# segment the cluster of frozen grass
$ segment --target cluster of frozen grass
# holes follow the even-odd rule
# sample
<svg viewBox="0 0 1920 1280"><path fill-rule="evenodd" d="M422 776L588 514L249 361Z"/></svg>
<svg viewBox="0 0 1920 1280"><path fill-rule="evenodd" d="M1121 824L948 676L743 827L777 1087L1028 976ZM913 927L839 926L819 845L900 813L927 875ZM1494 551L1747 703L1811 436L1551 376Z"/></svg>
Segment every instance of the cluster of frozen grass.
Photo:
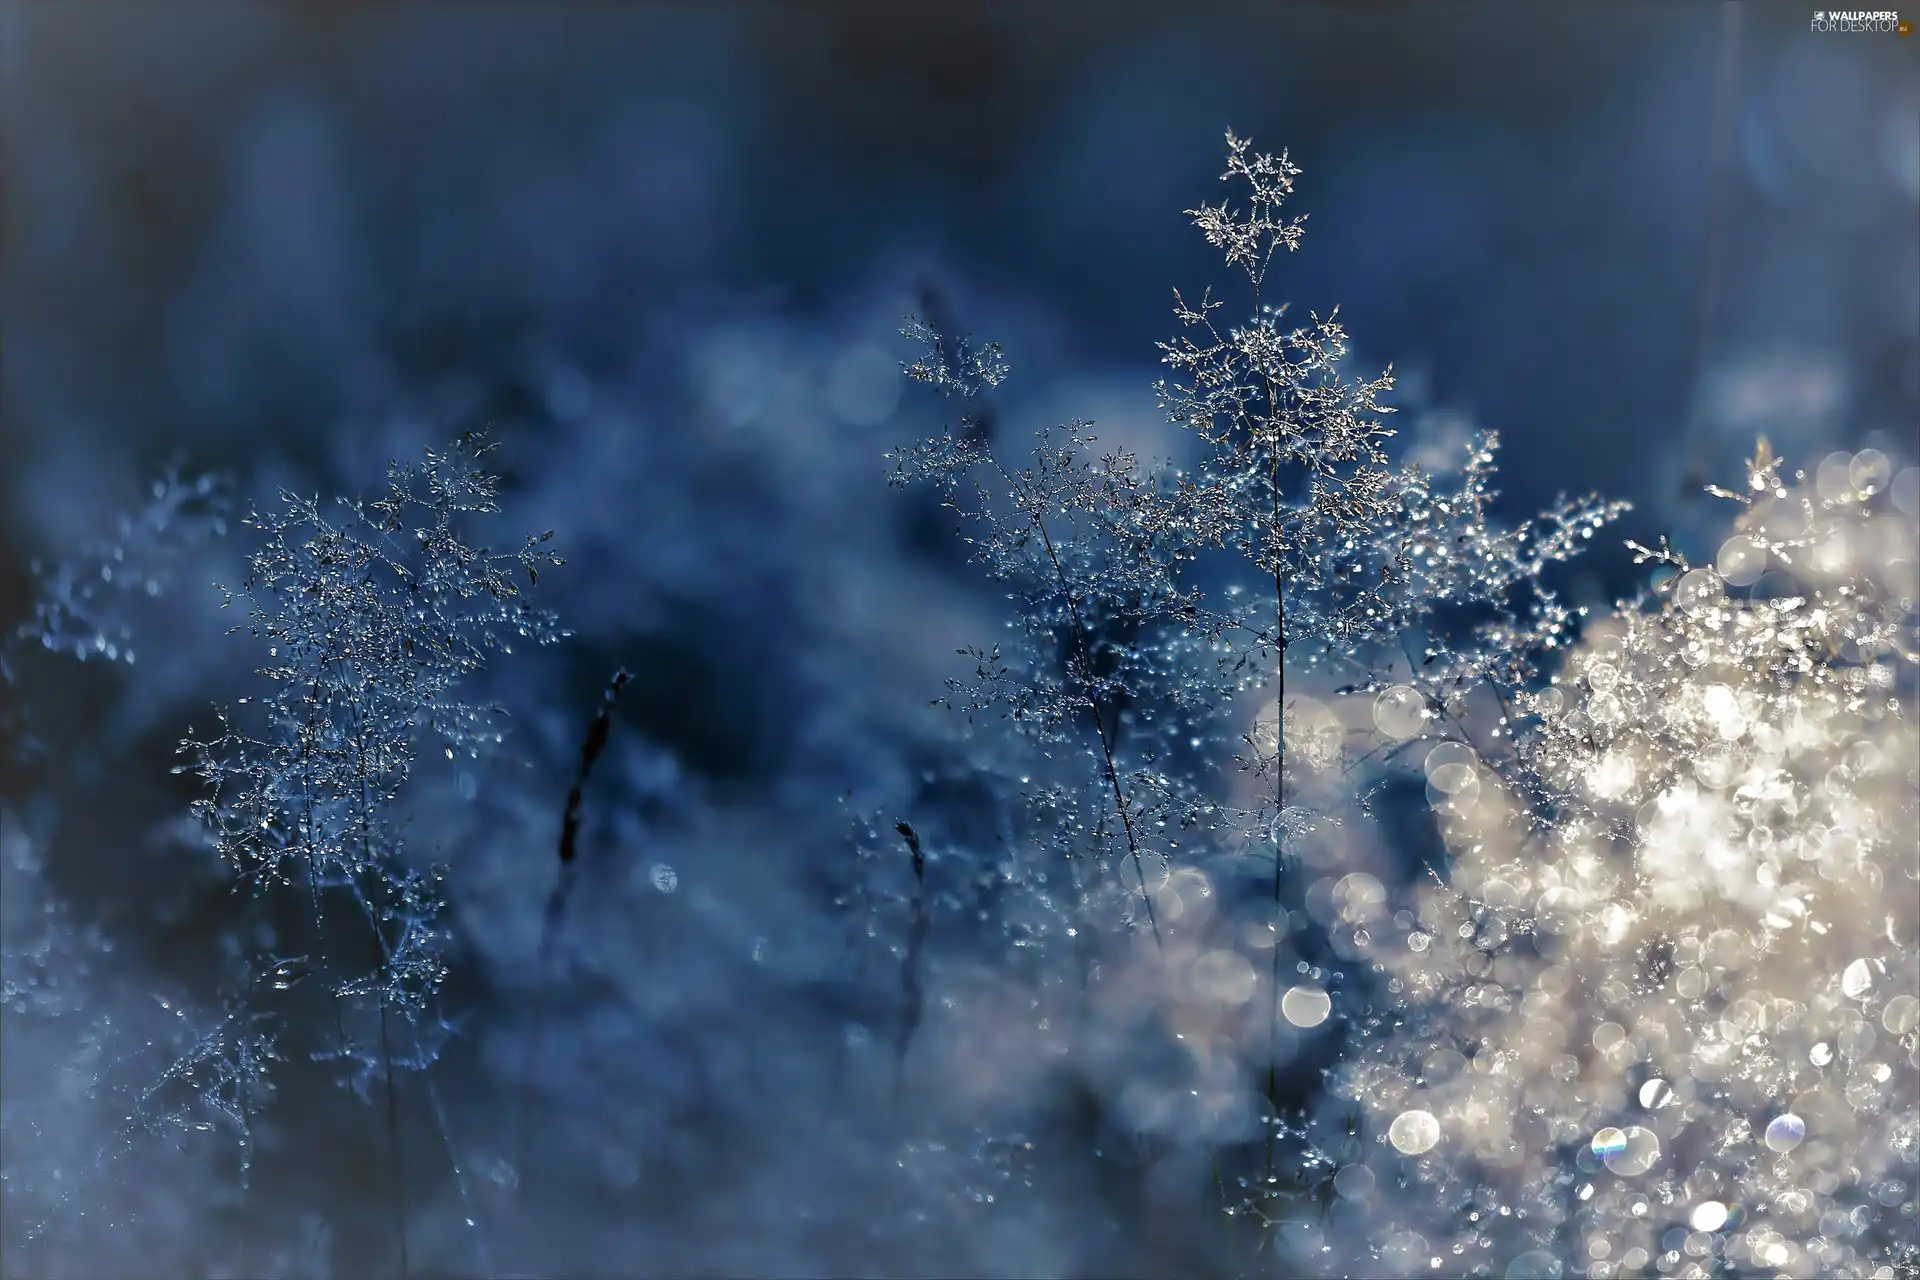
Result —
<svg viewBox="0 0 1920 1280"><path fill-rule="evenodd" d="M519 551L497 554L469 542L469 523L497 511L496 479L483 465L492 444L471 435L417 463L393 465L381 498L328 505L284 491L276 510L252 513L240 523L255 539L242 583L225 594L247 614L239 627L261 645L260 691L216 712L214 734L189 734L180 747L203 790L189 810L201 851L223 864L240 904L226 925L218 1010L202 1019L156 994L162 1009L193 1028L147 1080L102 1089L139 1047L119 1043L107 1018L96 1020L101 1067L83 1089L122 1113L93 1161L67 1167L51 1212L23 1233L34 1240L55 1229L88 1174L108 1178L134 1134L163 1141L219 1128L237 1143L232 1178L242 1201L234 1267L256 1266L247 1204L256 1158L256 1124L269 1110L290 1061L334 1071L364 1100L382 1094L397 1249L406 1269L408 1217L396 1072L430 1070L451 1026L436 999L447 972L442 871L405 849L404 802L419 755L430 748L471 758L502 740L501 710L465 699L459 686L493 655L562 636L550 615L525 603L520 579L536 584L539 568L565 563L531 536ZM46 647L132 659L131 651L106 639L93 588L54 574L29 629ZM129 525L101 560L109 584L130 540L150 553L176 544L182 500L214 491L208 482L158 485L136 541ZM44 979L8 977L16 1011L58 1014L46 995L58 975L39 953L61 943L58 907L52 903L38 940L8 961L31 963ZM161 579L127 569L118 576L158 588Z"/></svg>
<svg viewBox="0 0 1920 1280"><path fill-rule="evenodd" d="M1250 203L1193 209L1194 221L1252 286L1252 318L1232 328L1180 297L1162 405L1200 444L1180 469L1098 451L1087 423L1045 436L1017 468L996 454L978 416L903 455L902 476L938 484L976 557L1018 607L1007 642L965 651L974 672L953 685L970 716L997 708L1031 749L1019 801L1032 811L1024 915L1005 918L1013 946L1064 945L1083 956L1071 1028L1041 999L1029 1005L1051 1053L1085 1071L1126 1127L1185 1149L1246 1235L1211 1264L1341 1274L1709 1274L1722 1267L1890 1275L1913 1260L1920 1131L1913 1123L1916 943L1913 477L1875 451L1835 456L1791 487L1763 445L1735 499L1747 507L1710 568L1630 543L1665 575L1649 601L1626 603L1585 630L1542 579L1626 508L1594 499L1564 501L1527 526L1501 529L1490 517L1493 440L1479 436L1449 475L1389 465L1378 417L1389 379L1347 380L1345 335L1330 318L1288 327L1262 295L1270 263L1302 230L1279 213L1297 170L1230 137L1229 172ZM1378 788L1411 768L1422 774L1445 856L1410 876L1373 801ZM914 324L930 354L908 372L972 400L1004 376L1000 355ZM1328 1089L1305 1108L1283 1094L1288 1063L1317 1050Z"/></svg>
<svg viewBox="0 0 1920 1280"><path fill-rule="evenodd" d="M1304 229L1285 209L1299 170L1229 135L1226 199L1188 212L1237 277L1238 302L1179 296L1158 401L1182 442L1177 463L1106 445L1080 420L1010 449L995 413L1006 353L917 320L907 375L954 397L960 421L891 457L899 484L933 491L1008 608L1000 638L962 648L939 737L911 737L875 698L901 681L807 650L819 698L771 698L789 764L762 813L727 793L740 762L660 746L663 685L700 683L699 657L658 642L637 609L705 610L723 681L752 682L733 632L765 651L808 629L850 646L932 626L941 602L924 581L878 596L838 562L803 567L800 581L711 582L711 558L660 540L630 584L631 547L568 545L594 635L599 714L526 654L565 634L526 598L558 561L539 536L497 553L476 540L501 504L483 439L392 466L381 498L328 504L292 493L243 522L247 576L229 591L257 683L185 744L190 818L170 835L179 891L217 902L198 996L162 989L50 890L40 839L4 812L6 1116L9 1255L34 1272L98 1268L93 1223L196 1272L587 1270L617 1251L616 1270L897 1271L941 1257L985 1273L1190 1269L1211 1274L1887 1274L1910 1261L1920 1140L1911 1118L1919 1024L1914 853L1915 476L1874 451L1835 456L1791 482L1763 448L1713 566L1642 546L1653 588L1596 620L1555 594L1555 574L1627 511L1598 497L1567 498L1519 525L1496 518L1492 434L1405 451L1385 426L1391 374L1356 375L1338 316L1292 316L1269 280ZM715 538L747 565L771 528L837 517L803 435L767 427L753 358L725 345L704 359L715 454L698 476L564 372L547 389L563 447L525 462L547 503L660 503L669 521L699 521L701 476L751 490ZM42 606L11 644L125 660L133 640L98 583L160 592L175 539L221 532L216 486L167 481L114 545L46 578ZM825 397L840 419L870 431L895 401L867 346L833 364ZM547 700L529 728L544 773L501 764L497 664ZM351 1161L365 1213L302 1206L315 1166ZM692 1222L727 1231L697 1248L672 1233Z"/></svg>

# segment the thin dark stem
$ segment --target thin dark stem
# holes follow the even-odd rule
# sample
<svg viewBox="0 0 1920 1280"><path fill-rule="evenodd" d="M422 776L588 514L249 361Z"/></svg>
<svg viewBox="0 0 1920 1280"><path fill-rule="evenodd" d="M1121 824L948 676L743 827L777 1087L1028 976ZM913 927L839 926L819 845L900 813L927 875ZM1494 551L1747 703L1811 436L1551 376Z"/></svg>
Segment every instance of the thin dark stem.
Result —
<svg viewBox="0 0 1920 1280"><path fill-rule="evenodd" d="M241 1209L238 1246L240 1271L243 1275L251 1273L249 1261L251 1237L251 1169L254 1147L253 1112L248 1087L248 1079L251 1066L249 1032L251 1025L250 992L243 996L240 1012L240 1035L237 1050L240 1068L236 1085L236 1102L239 1110L242 1130L240 1179L241 1187Z"/></svg>
<svg viewBox="0 0 1920 1280"><path fill-rule="evenodd" d="M445 1105L430 1073L422 1072L422 1083L448 1155L449 1163L469 1226L473 1229L476 1252L482 1275L491 1276L495 1273L486 1238L474 1214L472 1195L467 1176L455 1145ZM424 1059L417 1028L413 1035L416 1058Z"/></svg>
<svg viewBox="0 0 1920 1280"><path fill-rule="evenodd" d="M410 1275L410 1268L403 1157L400 1132L400 1117L389 1030L389 1002L383 989L379 1002L380 1040L385 1079L386 1120L389 1149L389 1174L395 1193L393 1200L396 1233L399 1245L400 1273L403 1279Z"/></svg>
<svg viewBox="0 0 1920 1280"><path fill-rule="evenodd" d="M580 761L568 797L563 817L562 833L557 853L563 867L573 862L575 858L584 787L594 765L605 749L610 737L613 712L622 691L631 674L622 668L616 671L603 694L601 706L580 748Z"/></svg>
<svg viewBox="0 0 1920 1280"><path fill-rule="evenodd" d="M1092 685L1093 665L1078 604L1069 586L1065 571L1044 520L1036 513L1032 520L1040 534L1068 608L1070 625L1085 673L1085 694L1101 748L1105 769L1139 881L1144 906L1157 948L1165 950L1144 869L1144 863L1129 803L1120 780L1111 739L1099 698Z"/></svg>
<svg viewBox="0 0 1920 1280"><path fill-rule="evenodd" d="M308 700L311 709L302 750L303 828L307 861L310 903L315 932L316 952L323 967L327 964L329 955L321 888L322 864L317 852L319 837L315 809L314 780L316 769L313 756L321 705L320 682L317 677L311 684ZM343 1050L351 1043L339 1005L337 991L329 998L329 1008L338 1042ZM322 667L335 658L322 658Z"/></svg>
<svg viewBox="0 0 1920 1280"><path fill-rule="evenodd" d="M386 938L379 929L377 909L365 891L351 885L362 900L374 946L378 977L382 1059L386 1080L386 1121L389 1145L389 1171L403 1279L410 1271L396 1085L394 1078L387 1018L387 1004L384 980L390 957ZM329 955L322 892L322 860L318 851L320 840L315 810L313 750L319 715L320 679L313 680L308 699L315 708L308 719L306 740L302 749L303 823L310 897L318 956L323 967ZM371 876L371 816L373 802L367 779L364 740L356 707L348 703L349 732L353 735L361 787L361 809L358 815L364 872ZM340 997L337 990L329 994L328 1005L340 1049L347 1050L353 1044L340 1009ZM334 658L322 658L322 667Z"/></svg>
<svg viewBox="0 0 1920 1280"><path fill-rule="evenodd" d="M407 1220L406 1193L397 1088L391 1045L387 980L391 969L392 949L380 926L380 917L373 894L363 894L377 959L379 1036L383 1070L391 1191L402 1280L411 1275ZM354 716L353 729L361 794L359 820L362 845L362 874L373 882L373 862L371 828L373 805L365 754L366 742L358 716Z"/></svg>
<svg viewBox="0 0 1920 1280"><path fill-rule="evenodd" d="M1275 856L1272 889L1273 934L1270 968L1271 999L1266 1093L1270 1111L1265 1144L1265 1170L1268 1186L1272 1182L1276 1156L1278 1113L1278 1029L1280 1017L1281 921L1283 910L1284 839L1286 832L1284 784L1285 684L1285 584L1280 543L1282 516L1281 489L1281 457L1276 447L1270 459L1270 499L1274 545L1268 550L1272 558L1276 621L1275 770L1276 822ZM1278 396L1270 375L1265 379L1268 404L1267 423L1269 431L1277 431ZM1255 312L1259 312L1259 282L1255 282Z"/></svg>
<svg viewBox="0 0 1920 1280"><path fill-rule="evenodd" d="M581 745L577 768L567 797L557 851L560 869L545 906L536 960L536 973L544 985L577 875L577 844L583 806L584 788L595 765L608 744L618 699L632 675L624 667L617 669L604 690L600 706ZM518 1180L516 1191L523 1194L527 1183L526 1169L529 1147L534 1073L543 1043L549 1005L543 993L536 1003L534 1020L521 1066L521 1085L515 1141Z"/></svg>
<svg viewBox="0 0 1920 1280"><path fill-rule="evenodd" d="M924 994L919 977L922 950L931 927L925 905L925 859L918 835L908 823L901 821L895 825L910 851L914 885L908 939L901 972L903 1007L902 1020L896 1043L892 1104L897 1108L905 1072L905 1062L911 1041L922 1020L924 1008Z"/></svg>

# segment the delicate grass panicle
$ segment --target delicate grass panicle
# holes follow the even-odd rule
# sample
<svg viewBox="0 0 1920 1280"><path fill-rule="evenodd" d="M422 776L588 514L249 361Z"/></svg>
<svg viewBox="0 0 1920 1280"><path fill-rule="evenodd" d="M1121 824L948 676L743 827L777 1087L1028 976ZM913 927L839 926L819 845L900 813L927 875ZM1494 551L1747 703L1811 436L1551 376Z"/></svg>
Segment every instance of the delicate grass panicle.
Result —
<svg viewBox="0 0 1920 1280"><path fill-rule="evenodd" d="M341 499L330 511L315 500L283 492L279 509L243 521L260 540L243 583L226 598L247 608L243 630L267 646L266 691L245 708L219 714L217 735L181 744L209 793L194 806L220 854L255 896L291 892L308 903L301 944L324 991L326 1024L315 1057L349 1063L356 1091L380 1083L387 1113L396 1232L405 1270L407 1212L395 1068L430 1066L444 1025L433 1004L445 975L441 871L421 867L407 855L397 807L423 747L439 746L447 759L474 758L503 739L503 711L462 698L460 683L517 642L547 644L563 636L551 614L526 602L521 584L537 585L539 567L565 563L546 548L552 534L531 536L515 551L496 553L468 542L467 521L497 512L497 479L483 468L493 443L471 433L420 463L390 466L387 493L372 503Z"/></svg>
<svg viewBox="0 0 1920 1280"><path fill-rule="evenodd" d="M1276 1227L1305 1170L1326 1186L1342 1165L1297 1148L1291 1172L1282 1148L1307 1129L1290 1128L1281 1074L1297 1037L1285 1011L1288 919L1306 886L1288 887L1289 858L1340 815L1336 781L1359 756L1353 722L1328 706L1334 679L1349 698L1386 697L1415 739L1483 697L1498 711L1536 675L1537 656L1568 641L1573 617L1541 582L1546 567L1573 555L1626 507L1592 498L1563 501L1531 525L1504 530L1490 517L1493 436L1475 438L1456 475L1434 476L1390 460L1382 400L1391 376L1349 377L1348 337L1333 315L1292 323L1269 297L1269 273L1279 252L1299 247L1302 220L1281 215L1299 169L1229 134L1226 179L1244 200L1189 210L1197 227L1246 278L1250 317L1226 326L1210 289L1196 303L1174 295L1182 334L1160 348L1172 376L1156 386L1162 408L1189 436L1184 466L1099 449L1087 421L1042 433L1022 465L998 457L978 416L897 455L896 481L937 485L976 560L1012 594L1018 643L964 650L975 671L952 682L953 704L973 715L997 707L1037 748L1051 785L1023 793L1041 818L1041 860L1064 852L1082 903L1112 902L1118 916L1076 919L1068 934L1138 925L1156 941L1155 978L1169 1031L1189 1021L1196 973L1242 1008L1228 1018L1217 1011L1193 1080L1215 1113L1178 1138L1208 1146L1229 1210ZM1000 355L910 321L904 332L929 350L907 373L950 393L975 401L1003 376ZM1242 1078L1258 1082L1261 1136L1250 1146L1205 1138L1236 1133ZM1339 976L1301 961L1300 1010L1324 998ZM1118 863L1133 881L1129 909L1109 891ZM1059 772L1078 754L1088 761L1090 786ZM1249 873L1265 865L1266 889L1248 902ZM1237 1190L1227 1190L1225 1170L1238 1164Z"/></svg>
<svg viewBox="0 0 1920 1280"><path fill-rule="evenodd" d="M484 469L490 442L470 434L417 463L390 467L386 492L373 502L342 499L332 506L292 493L240 522L255 541L242 583L224 594L247 615L237 627L263 649L262 690L217 713L214 734L188 736L176 772L194 775L206 788L191 810L205 840L233 875L245 915L228 933L224 1009L196 1032L187 1008L162 999L183 1025L166 1033L180 1050L150 1082L120 1091L127 1113L96 1163L105 1172L138 1133L173 1135L223 1127L239 1140L238 1184L243 1200L254 1179L257 1126L284 1077L314 1063L384 1109L394 1249L405 1272L410 1211L397 1071L425 1072L437 1059L452 1025L436 1004L447 971L442 870L425 865L406 845L407 786L427 750L469 760L502 740L505 712L463 696L462 683L517 643L546 644L564 635L548 612L531 606L523 593L544 566L561 564L542 535L499 554L470 542L469 523L497 512L496 479ZM97 589L53 575L30 627L46 647L132 660L131 648L108 635ZM160 529L215 492L209 481L190 486L169 481L157 487L153 511L101 557L101 582L157 584L155 572L133 570L161 547ZM465 1183L435 1086L421 1084L463 1191ZM244 1228L220 1268L264 1266ZM57 1232L58 1214L33 1226L29 1239ZM64 1211L85 1188L75 1181L53 1206Z"/></svg>

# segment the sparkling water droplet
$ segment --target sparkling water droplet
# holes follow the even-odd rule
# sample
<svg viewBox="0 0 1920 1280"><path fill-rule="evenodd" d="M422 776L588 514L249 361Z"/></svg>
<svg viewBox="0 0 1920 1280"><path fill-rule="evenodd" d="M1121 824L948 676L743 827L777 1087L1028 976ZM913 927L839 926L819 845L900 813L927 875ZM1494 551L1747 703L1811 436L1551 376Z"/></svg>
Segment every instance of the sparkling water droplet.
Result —
<svg viewBox="0 0 1920 1280"><path fill-rule="evenodd" d="M1341 1168L1334 1178L1334 1189L1341 1198L1355 1201L1366 1200L1374 1190L1376 1177L1372 1170L1364 1164L1350 1164Z"/></svg>
<svg viewBox="0 0 1920 1280"><path fill-rule="evenodd" d="M1775 1152L1784 1153L1792 1150L1804 1140L1806 1132L1805 1125L1801 1118L1792 1113L1784 1113L1772 1120L1767 1127L1764 1140L1766 1145Z"/></svg>
<svg viewBox="0 0 1920 1280"><path fill-rule="evenodd" d="M1695 568L1683 575L1674 586L1674 600L1684 609L1692 610L1705 608L1719 601L1723 595L1724 585L1719 575L1713 568Z"/></svg>
<svg viewBox="0 0 1920 1280"><path fill-rule="evenodd" d="M1373 714L1375 723L1380 732L1394 739L1410 738L1422 730L1427 722L1424 701L1418 691L1409 686L1397 685L1382 691L1376 699Z"/></svg>
<svg viewBox="0 0 1920 1280"><path fill-rule="evenodd" d="M1309 1028L1317 1026L1324 1022L1330 1013L1331 1001L1326 992L1317 986L1301 985L1290 988L1282 998L1281 1009L1288 1022L1298 1027Z"/></svg>
<svg viewBox="0 0 1920 1280"><path fill-rule="evenodd" d="M1543 1250L1530 1250L1515 1257L1503 1273L1508 1280L1561 1280L1565 1273L1562 1262L1550 1252Z"/></svg>
<svg viewBox="0 0 1920 1280"><path fill-rule="evenodd" d="M1630 1126L1624 1129L1610 1128L1601 1130L1593 1140L1592 1149L1611 1172L1623 1176L1635 1176L1647 1172L1660 1158L1660 1146L1657 1136L1650 1130L1637 1126Z"/></svg>
<svg viewBox="0 0 1920 1280"><path fill-rule="evenodd" d="M1419 1155L1432 1149L1441 1139L1441 1130L1437 1119L1428 1111L1415 1109L1400 1113L1391 1123L1388 1130L1389 1141L1398 1151L1408 1155Z"/></svg>

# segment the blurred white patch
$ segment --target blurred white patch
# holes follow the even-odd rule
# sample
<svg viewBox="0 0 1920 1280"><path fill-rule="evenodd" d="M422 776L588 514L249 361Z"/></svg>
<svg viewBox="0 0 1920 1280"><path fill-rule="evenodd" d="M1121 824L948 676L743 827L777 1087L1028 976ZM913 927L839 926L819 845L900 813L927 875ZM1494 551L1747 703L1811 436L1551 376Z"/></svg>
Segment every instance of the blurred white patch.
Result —
<svg viewBox="0 0 1920 1280"><path fill-rule="evenodd" d="M1711 375L1707 391L1708 419L1723 438L1742 439L1765 433L1780 439L1810 439L1836 425L1844 409L1849 384L1841 362L1823 353L1788 350L1754 354Z"/></svg>
<svg viewBox="0 0 1920 1280"><path fill-rule="evenodd" d="M1331 1000L1324 990L1316 986L1301 985L1290 988L1281 999L1282 1013L1289 1022L1298 1027L1307 1028L1318 1026L1327 1019L1331 1009Z"/></svg>
<svg viewBox="0 0 1920 1280"><path fill-rule="evenodd" d="M1441 1131L1437 1119L1428 1111L1415 1109L1400 1113L1389 1126L1388 1137L1395 1149L1406 1155L1420 1155L1433 1148L1440 1141Z"/></svg>
<svg viewBox="0 0 1920 1280"><path fill-rule="evenodd" d="M1891 486L1891 499L1897 509L1909 517L1920 516L1920 467L1909 467L1903 469L1893 480Z"/></svg>
<svg viewBox="0 0 1920 1280"><path fill-rule="evenodd" d="M1372 1194L1376 1185L1376 1176L1368 1166L1356 1163L1343 1166L1334 1177L1334 1188L1340 1197L1347 1200L1364 1201Z"/></svg>
<svg viewBox="0 0 1920 1280"><path fill-rule="evenodd" d="M1381 733L1392 739L1404 739L1412 737L1425 727L1426 713L1424 701L1418 691L1409 686L1395 685L1381 692L1374 702L1374 721Z"/></svg>
<svg viewBox="0 0 1920 1280"><path fill-rule="evenodd" d="M1206 952L1195 961L1190 975L1193 988L1201 998L1223 1004L1236 1005L1245 1003L1253 994L1257 980L1252 965L1237 952L1220 949Z"/></svg>
<svg viewBox="0 0 1920 1280"><path fill-rule="evenodd" d="M1311 697L1301 696L1290 700L1287 709L1286 727L1287 745L1294 758L1317 770L1325 770L1336 766L1340 761L1345 734L1344 727L1335 713L1323 703Z"/></svg>
<svg viewBox="0 0 1920 1280"><path fill-rule="evenodd" d="M1162 883L1153 888L1160 918L1166 922L1183 921L1191 927L1204 921L1213 906L1213 886L1205 874L1195 868L1181 867L1169 871Z"/></svg>
<svg viewBox="0 0 1920 1280"><path fill-rule="evenodd" d="M1404 459L1433 475L1455 474L1462 470L1475 430L1473 421L1464 415L1441 411L1419 412L1410 435L1412 441Z"/></svg>
<svg viewBox="0 0 1920 1280"><path fill-rule="evenodd" d="M1477 759L1471 747L1455 741L1444 741L1428 752L1424 760L1424 767L1428 780L1435 789L1450 796L1477 784Z"/></svg>
<svg viewBox="0 0 1920 1280"><path fill-rule="evenodd" d="M1730 585L1738 587L1750 586L1762 576L1768 563L1768 553L1763 545L1753 538L1737 534L1723 541L1716 557L1715 566L1721 577Z"/></svg>

